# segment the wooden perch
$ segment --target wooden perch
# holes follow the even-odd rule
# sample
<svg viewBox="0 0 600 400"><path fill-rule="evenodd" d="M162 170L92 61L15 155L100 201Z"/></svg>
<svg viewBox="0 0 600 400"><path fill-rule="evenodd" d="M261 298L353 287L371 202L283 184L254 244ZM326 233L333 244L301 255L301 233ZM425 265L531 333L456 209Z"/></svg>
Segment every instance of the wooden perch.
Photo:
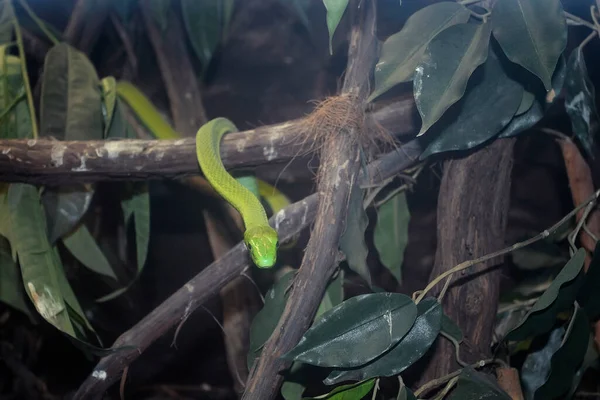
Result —
<svg viewBox="0 0 600 400"><path fill-rule="evenodd" d="M82 182L87 183L110 180L144 180L156 178L176 178L200 173L196 158L194 137L177 140L118 140L96 141L60 141L47 139L29 140L0 140L0 182L26 182L34 184L58 184ZM229 134L224 138L221 151L223 161L227 169L253 167L270 162L286 162L302 153L302 136L305 131L304 118L292 121ZM388 106L370 115L368 125L369 129L378 129L377 125L396 134L412 133L414 129L411 117L414 111L414 101L408 98Z"/></svg>
<svg viewBox="0 0 600 400"><path fill-rule="evenodd" d="M112 347L130 346L132 347L109 355L101 359L92 372L80 387L73 399L92 399L100 397L120 376L121 372L146 350L152 343L167 332L202 304L215 295L229 282L240 275L250 264L244 243L240 242L220 258L212 263L157 307L149 314L115 341ZM369 164L366 175L361 175L360 185L371 185L381 183L416 163L422 151L417 141L413 141ZM277 229L282 242L290 239L314 221L317 210L317 194L313 194L285 208L270 219L270 224Z"/></svg>

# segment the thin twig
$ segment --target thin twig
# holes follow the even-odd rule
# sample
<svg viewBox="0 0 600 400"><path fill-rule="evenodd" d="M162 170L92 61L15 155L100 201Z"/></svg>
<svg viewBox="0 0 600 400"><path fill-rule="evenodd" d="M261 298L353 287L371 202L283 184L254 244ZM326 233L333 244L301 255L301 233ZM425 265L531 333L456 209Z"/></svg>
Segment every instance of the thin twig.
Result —
<svg viewBox="0 0 600 400"><path fill-rule="evenodd" d="M437 285L443 279L469 267L506 254L529 245L547 237L572 217L580 210L585 207L590 203L595 201L600 195L600 190L598 190L588 199L586 201L575 208L559 221L548 229L529 239L506 248L486 255L473 260L466 261L461 263L449 270L441 274L428 284L426 287L417 298L415 302L419 303L431 289Z"/></svg>
<svg viewBox="0 0 600 400"><path fill-rule="evenodd" d="M54 45L58 45L60 42L49 30L46 25L33 11L28 4L26 0L19 0L19 2L29 16L36 24L44 34L52 43Z"/></svg>
<svg viewBox="0 0 600 400"><path fill-rule="evenodd" d="M458 376L462 373L462 368L449 374L433 380L426 383L414 392L414 395L418 397L422 394L436 387L441 385ZM485 360L481 360L475 363L470 365L470 367L475 368L480 368L497 361L493 359L487 359Z"/></svg>

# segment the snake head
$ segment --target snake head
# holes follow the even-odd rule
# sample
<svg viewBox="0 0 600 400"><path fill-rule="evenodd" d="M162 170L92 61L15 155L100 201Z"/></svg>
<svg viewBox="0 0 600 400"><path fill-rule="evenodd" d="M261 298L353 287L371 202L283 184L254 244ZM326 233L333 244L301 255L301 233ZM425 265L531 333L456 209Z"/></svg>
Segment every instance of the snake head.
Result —
<svg viewBox="0 0 600 400"><path fill-rule="evenodd" d="M277 255L278 243L278 239L277 232L269 226L256 226L246 230L244 234L244 241L249 250L253 262L260 268L270 268L275 264Z"/></svg>

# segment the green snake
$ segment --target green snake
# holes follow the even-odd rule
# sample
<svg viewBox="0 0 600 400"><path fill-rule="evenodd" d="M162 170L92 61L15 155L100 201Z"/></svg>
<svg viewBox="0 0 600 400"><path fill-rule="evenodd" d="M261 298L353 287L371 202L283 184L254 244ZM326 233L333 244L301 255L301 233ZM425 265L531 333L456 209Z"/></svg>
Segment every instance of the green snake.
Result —
<svg viewBox="0 0 600 400"><path fill-rule="evenodd" d="M265 210L260 201L250 190L240 183L242 179L236 180L225 169L220 158L220 140L226 133L237 131L235 125L225 118L216 118L203 125L196 134L196 151L199 165L207 180L215 190L241 214L245 227L244 240L253 261L259 268L270 268L275 264L277 257L278 239L276 231L269 226ZM131 83L124 81L119 81L116 88L120 99L126 102L132 109L143 124L159 139L175 139L181 137L162 117L149 100ZM259 179L255 179L260 195L275 213L291 203L289 199L277 189L269 184ZM288 246L293 246L293 240Z"/></svg>
<svg viewBox="0 0 600 400"><path fill-rule="evenodd" d="M260 201L255 195L230 175L224 167L220 155L220 143L223 136L228 133L237 131L235 125L225 118L215 118L202 126L198 131L196 137L196 153L200 167L205 177L217 192L239 212L245 225L244 240L253 261L260 268L269 268L275 265L278 245L278 238L277 233L269 224L265 210Z"/></svg>

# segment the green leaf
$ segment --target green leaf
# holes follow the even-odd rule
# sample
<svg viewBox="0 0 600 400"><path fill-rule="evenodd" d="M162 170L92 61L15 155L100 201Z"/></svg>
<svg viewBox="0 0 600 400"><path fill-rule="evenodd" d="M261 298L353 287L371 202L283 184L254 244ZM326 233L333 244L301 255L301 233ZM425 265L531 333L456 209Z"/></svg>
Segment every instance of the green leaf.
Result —
<svg viewBox="0 0 600 400"><path fill-rule="evenodd" d="M199 1L197 0L181 0L182 15L187 33L195 53L202 64L203 69L206 70L211 60L216 49L221 41L222 35L222 26L224 22L224 6L222 1L218 0Z"/></svg>
<svg viewBox="0 0 600 400"><path fill-rule="evenodd" d="M565 108L570 119L573 132L578 139L589 156L593 158L594 131L600 126L600 119L597 112L595 101L595 91L594 86L589 77L581 47L576 47L570 55L567 65L565 85Z"/></svg>
<svg viewBox="0 0 600 400"><path fill-rule="evenodd" d="M402 275L402 267L405 249L408 243L408 232L410 217L410 213L405 192L399 192L383 204L378 211L377 221L374 230L374 245L378 253L381 262L393 275L401 283Z"/></svg>
<svg viewBox="0 0 600 400"><path fill-rule="evenodd" d="M368 223L368 218L364 209L363 202L363 191L358 185L354 185L349 199L347 217L344 231L340 238L339 247L346 257L346 261L351 269L358 274L371 286L371 277L369 268L367 262L368 249L365 240L365 234Z"/></svg>
<svg viewBox="0 0 600 400"><path fill-rule="evenodd" d="M263 308L257 313L252 322L250 329L250 340L249 351L247 357L247 366L250 371L254 362L260 356L263 346L271 335L277 325L285 307L288 293L288 289L293 281L295 275L295 271L290 271L280 278L266 294Z"/></svg>
<svg viewBox="0 0 600 400"><path fill-rule="evenodd" d="M575 300L577 293L583 282L583 276L581 272L585 258L585 250L580 248L558 274L550 286L539 298L525 317L506 337L507 340L518 341L549 331L552 327L558 314L571 306Z"/></svg>
<svg viewBox="0 0 600 400"><path fill-rule="evenodd" d="M321 316L328 311L339 304L343 301L344 294L343 290L344 274L344 270L340 269L338 274L329 284L315 316L314 321L316 321Z"/></svg>
<svg viewBox="0 0 600 400"><path fill-rule="evenodd" d="M77 300L72 292L64 274L61 262L56 249L51 247L46 235L45 220L37 189L31 185L18 183L10 185L8 193L8 204L10 209L12 232L11 244L14 248L18 256L23 282L27 292L36 309L44 319L66 334L74 338L81 337L75 331L72 319L66 308L66 301L77 311L81 310ZM87 321L82 311L78 317L83 321Z"/></svg>
<svg viewBox="0 0 600 400"><path fill-rule="evenodd" d="M329 34L329 46L330 54L333 54L332 46L332 42L334 34L341 19L348 5L349 0L323 0L327 13L326 17L328 30Z"/></svg>
<svg viewBox="0 0 600 400"><path fill-rule="evenodd" d="M458 24L466 23L471 15L466 7L454 2L442 2L430 5L419 10L410 16L407 20L401 31L388 37L381 46L381 54L374 71L374 90L367 101L371 101L398 84L412 79L416 68L422 58L427 46L432 39L446 28Z"/></svg>
<svg viewBox="0 0 600 400"><path fill-rule="evenodd" d="M571 387L568 394L566 396L567 399L570 399L578 388L584 374L588 369L593 367L598 368L600 358L600 354L594 339L594 335L590 334L588 338L588 342L586 352L583 361L580 366L572 380Z"/></svg>
<svg viewBox="0 0 600 400"><path fill-rule="evenodd" d="M464 337L462 331L454 321L444 313L442 315L441 327L440 331L456 340L459 343L461 343Z"/></svg>
<svg viewBox="0 0 600 400"><path fill-rule="evenodd" d="M281 387L281 393L282 397L286 400L301 400L303 394L305 390L305 385L295 382L285 380Z"/></svg>
<svg viewBox="0 0 600 400"><path fill-rule="evenodd" d="M440 33L429 43L421 61L415 69L413 90L417 107L422 119L422 125L418 136L423 135L435 122L439 120L448 108L459 100L464 94L468 80L477 67L485 62L488 56L488 51L491 28L491 23L473 24L469 23L451 26Z"/></svg>
<svg viewBox="0 0 600 400"><path fill-rule="evenodd" d="M122 201L122 206L126 228L130 223L131 217L133 217L135 231L136 253L138 275L142 270L146 261L148 246L150 235L150 203L147 183L134 183L130 186L132 189L130 197Z"/></svg>
<svg viewBox="0 0 600 400"><path fill-rule="evenodd" d="M426 298L417 305L418 311L418 316L407 335L390 350L368 364L357 369L335 370L324 380L325 384L330 385L349 380L362 380L377 377L398 375L424 355L437 337L440 331L442 320L442 308L435 298Z"/></svg>
<svg viewBox="0 0 600 400"><path fill-rule="evenodd" d="M590 319L595 320L600 316L600 242L597 242L592 259L587 272L585 275L585 279L577 295L577 300L581 307L583 307Z"/></svg>
<svg viewBox="0 0 600 400"><path fill-rule="evenodd" d="M460 102L450 109L446 113L439 122L429 133L432 140L419 158L423 159L434 154L451 151L459 151L473 148L491 139L510 122L521 102L524 87L506 75L498 58L492 51L483 66L472 75L467 92Z"/></svg>
<svg viewBox="0 0 600 400"><path fill-rule="evenodd" d="M343 302L326 313L305 333L296 347L282 357L288 360L300 361L308 364L326 367L348 368L360 366L374 359L392 347L405 336L413 325L417 314L417 307L408 296L396 293L377 293L357 296Z"/></svg>
<svg viewBox="0 0 600 400"><path fill-rule="evenodd" d="M6 238L0 236L0 301L20 311L32 319L28 303L27 297L24 291L19 268L12 256L10 245Z"/></svg>
<svg viewBox="0 0 600 400"><path fill-rule="evenodd" d="M523 393L527 399L533 399L535 391L544 384L550 372L551 366L551 360L554 353L560 348L565 328L561 326L555 329L551 332L544 345L538 350L530 352L526 357L520 372L522 384Z"/></svg>
<svg viewBox="0 0 600 400"><path fill-rule="evenodd" d="M352 384L345 385L337 387L327 394L315 397L305 398L303 399L308 400L326 399L333 400L359 400L364 398L367 394L371 392L375 384L375 379L371 379L365 381Z"/></svg>
<svg viewBox="0 0 600 400"><path fill-rule="evenodd" d="M539 77L547 91L551 89L551 79L559 58L566 46L567 40L567 26L560 0L505 0L495 2L492 12L493 35L496 39L509 59Z"/></svg>
<svg viewBox="0 0 600 400"><path fill-rule="evenodd" d="M509 123L501 130L497 137L500 138L506 138L515 136L532 127L544 116L544 112L539 102L535 101L530 109L526 112L524 114L513 117Z"/></svg>
<svg viewBox="0 0 600 400"><path fill-rule="evenodd" d="M535 94L527 90L524 90L520 105L519 106L515 114L515 116L521 115L522 114L528 111L532 106L535 99Z"/></svg>
<svg viewBox="0 0 600 400"><path fill-rule="evenodd" d="M21 62L19 58L6 54L9 46L5 45L0 47L1 51L0 56L0 112L3 116L0 120L0 138L7 139L24 139L33 137L30 115L26 97L22 73Z"/></svg>
<svg viewBox="0 0 600 400"><path fill-rule="evenodd" d="M396 400L417 400L415 396L412 391L405 386L402 386L399 391Z"/></svg>
<svg viewBox="0 0 600 400"><path fill-rule="evenodd" d="M47 221L49 240L52 245L59 239L72 232L79 223L89 208L95 191L90 189L88 185L78 184L73 184L67 186L46 188L42 196L42 203L44 207Z"/></svg>
<svg viewBox="0 0 600 400"><path fill-rule="evenodd" d="M87 268L99 274L107 276L116 280L116 276L110 264L101 250L98 246L94 238L89 231L85 224L82 223L77 229L68 236L63 239L63 242L72 255L80 261Z"/></svg>
<svg viewBox="0 0 600 400"><path fill-rule="evenodd" d="M104 131L103 133L105 138L108 137L108 133L111 127L112 122L116 107L117 97L116 81L114 77L110 76L102 79L101 81L102 93L103 111L105 112L104 117Z"/></svg>
<svg viewBox="0 0 600 400"><path fill-rule="evenodd" d="M586 353L590 332L589 321L583 309L577 307L571 321L572 326L569 327L562 341L562 346L553 354L551 362L551 370L544 384L535 391L534 400L547 400L560 398L562 395L570 390L572 381L582 363Z"/></svg>
<svg viewBox="0 0 600 400"><path fill-rule="evenodd" d="M42 81L40 116L41 135L50 136L60 140L101 140L103 136L102 103L100 85L95 68L85 55L67 44L61 43L50 50L46 56ZM85 170L85 158L82 158L80 168Z"/></svg>
<svg viewBox="0 0 600 400"><path fill-rule="evenodd" d="M450 400L479 400L483 399L488 400L511 400L511 397L507 394L492 380L482 373L476 371L471 367L467 367L462 370L456 387L447 399Z"/></svg>
<svg viewBox="0 0 600 400"><path fill-rule="evenodd" d="M0 4L0 44L5 44L10 42L13 40L14 26L15 21L14 10L12 6L12 2L8 1L2 1Z"/></svg>

